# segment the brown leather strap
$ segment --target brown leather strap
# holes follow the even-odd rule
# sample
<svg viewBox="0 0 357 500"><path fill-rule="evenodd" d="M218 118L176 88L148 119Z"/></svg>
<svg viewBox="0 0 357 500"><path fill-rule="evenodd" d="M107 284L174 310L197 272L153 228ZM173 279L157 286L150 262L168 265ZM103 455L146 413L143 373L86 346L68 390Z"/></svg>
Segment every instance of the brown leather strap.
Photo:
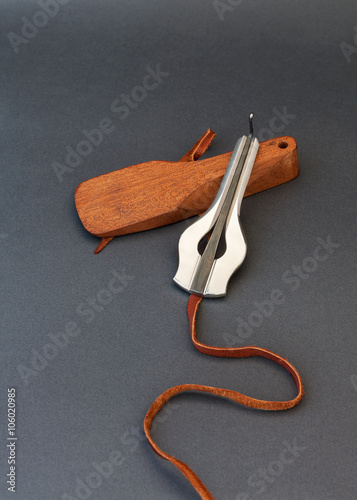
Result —
<svg viewBox="0 0 357 500"><path fill-rule="evenodd" d="M199 159L205 152L216 135L217 134L210 129L207 130L198 140L194 145L178 162L184 162L195 161Z"/></svg>
<svg viewBox="0 0 357 500"><path fill-rule="evenodd" d="M200 391L227 398L249 407L267 410L282 410L291 408L298 404L303 395L303 388L301 378L294 366L286 360L273 352L266 349L254 346L250 346L234 348L226 348L210 346L200 342L197 338L195 323L198 307L203 297L192 294L189 299L187 311L190 325L192 342L196 348L201 352L212 356L236 358L244 357L259 356L265 357L270 359L284 367L292 376L295 382L298 394L295 398L287 401L272 401L255 399L232 390L218 388L195 384L185 384L176 386L167 390L154 401L146 415L144 422L144 430L147 438L152 448L158 455L174 464L186 477L199 494L203 500L215 500L206 487L199 478L188 465L163 451L153 440L150 434L150 429L155 416L172 397L180 393L188 391Z"/></svg>
<svg viewBox="0 0 357 500"><path fill-rule="evenodd" d="M109 237L103 237L97 247L94 253L97 254L103 250L107 245L114 237L115 236L111 236Z"/></svg>

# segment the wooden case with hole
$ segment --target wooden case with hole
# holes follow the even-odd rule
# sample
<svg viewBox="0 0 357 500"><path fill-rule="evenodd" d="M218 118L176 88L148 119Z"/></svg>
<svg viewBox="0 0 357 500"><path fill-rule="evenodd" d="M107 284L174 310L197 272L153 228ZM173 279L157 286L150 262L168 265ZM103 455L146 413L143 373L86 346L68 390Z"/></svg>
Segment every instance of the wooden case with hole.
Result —
<svg viewBox="0 0 357 500"><path fill-rule="evenodd" d="M213 201L231 156L230 152L214 157L193 161L186 161L194 158L192 154L188 159L189 152L180 162L160 161L151 161L127 167L87 180L78 186L75 193L75 203L78 214L85 228L91 233L104 239L96 251L100 251L114 236L146 230L173 223L204 212ZM296 140L291 137L285 136L266 141L261 143L246 191L245 197L297 178L299 171Z"/></svg>

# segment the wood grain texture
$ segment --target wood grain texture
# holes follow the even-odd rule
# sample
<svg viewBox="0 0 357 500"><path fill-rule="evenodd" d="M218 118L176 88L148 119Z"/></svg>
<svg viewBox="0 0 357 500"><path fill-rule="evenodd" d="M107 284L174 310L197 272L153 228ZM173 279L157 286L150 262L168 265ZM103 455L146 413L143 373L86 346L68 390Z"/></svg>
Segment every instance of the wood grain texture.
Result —
<svg viewBox="0 0 357 500"><path fill-rule="evenodd" d="M75 203L78 214L84 226L90 233L103 238L102 247L115 236L146 230L173 223L204 212L212 202L222 179L232 152L194 162L194 154L187 154L179 162L152 161L130 166L87 180L78 186L75 193ZM291 137L285 136L266 141L261 143L246 191L245 197L297 178L299 171L296 140ZM215 133L207 131L192 149L201 147L200 155L207 148ZM206 143L202 149L203 139Z"/></svg>

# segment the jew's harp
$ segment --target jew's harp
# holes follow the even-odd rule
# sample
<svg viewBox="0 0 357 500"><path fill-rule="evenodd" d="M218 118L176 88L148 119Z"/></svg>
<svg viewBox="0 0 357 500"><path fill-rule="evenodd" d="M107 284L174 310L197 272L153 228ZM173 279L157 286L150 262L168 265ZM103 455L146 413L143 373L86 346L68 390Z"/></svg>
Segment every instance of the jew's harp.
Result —
<svg viewBox="0 0 357 500"><path fill-rule="evenodd" d="M250 132L248 136L244 135L237 141L218 192L213 202L207 211L197 221L184 231L180 238L178 246L179 254L179 266L174 281L186 291L208 297L219 297L225 295L229 279L242 263L245 257L247 249L245 239L240 226L239 216L241 204L243 197L259 147L259 142L253 135L253 114L249 116Z"/></svg>

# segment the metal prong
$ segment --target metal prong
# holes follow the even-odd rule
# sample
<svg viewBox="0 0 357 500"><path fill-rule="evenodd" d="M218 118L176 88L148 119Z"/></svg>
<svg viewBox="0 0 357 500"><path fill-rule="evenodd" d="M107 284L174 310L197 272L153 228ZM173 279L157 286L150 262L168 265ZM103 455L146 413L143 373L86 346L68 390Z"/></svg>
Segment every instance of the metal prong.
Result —
<svg viewBox="0 0 357 500"><path fill-rule="evenodd" d="M253 137L253 119L254 115L252 112L249 117L250 133Z"/></svg>

